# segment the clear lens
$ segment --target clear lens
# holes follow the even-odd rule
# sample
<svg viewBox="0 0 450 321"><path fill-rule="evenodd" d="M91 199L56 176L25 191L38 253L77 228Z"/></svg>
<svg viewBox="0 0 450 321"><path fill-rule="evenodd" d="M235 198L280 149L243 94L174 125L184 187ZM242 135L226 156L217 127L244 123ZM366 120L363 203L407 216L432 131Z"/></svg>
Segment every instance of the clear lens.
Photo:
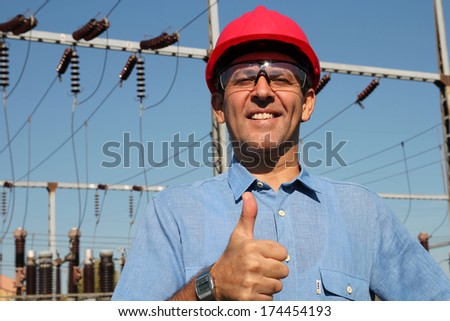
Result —
<svg viewBox="0 0 450 321"><path fill-rule="evenodd" d="M256 84L260 76L264 76L273 90L284 90L289 89L293 90L297 87L303 88L306 81L306 73L296 65L287 62L275 61L258 61L256 62L250 62L240 63L232 65L220 75L219 79L222 89L237 90L252 90Z"/></svg>

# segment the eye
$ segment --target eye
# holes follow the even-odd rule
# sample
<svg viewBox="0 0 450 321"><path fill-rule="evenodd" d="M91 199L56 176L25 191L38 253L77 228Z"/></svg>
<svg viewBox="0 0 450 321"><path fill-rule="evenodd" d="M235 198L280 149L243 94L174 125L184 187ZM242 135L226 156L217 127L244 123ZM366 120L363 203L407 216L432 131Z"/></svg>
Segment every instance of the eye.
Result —
<svg viewBox="0 0 450 321"><path fill-rule="evenodd" d="M289 77L289 76L285 74L281 75L275 75L270 77L270 81L275 85L283 86L292 85L295 83L295 78L293 77Z"/></svg>
<svg viewBox="0 0 450 321"><path fill-rule="evenodd" d="M242 84L253 83L255 81L255 77L253 76L242 76L240 77L235 79L234 82L234 83L238 84Z"/></svg>

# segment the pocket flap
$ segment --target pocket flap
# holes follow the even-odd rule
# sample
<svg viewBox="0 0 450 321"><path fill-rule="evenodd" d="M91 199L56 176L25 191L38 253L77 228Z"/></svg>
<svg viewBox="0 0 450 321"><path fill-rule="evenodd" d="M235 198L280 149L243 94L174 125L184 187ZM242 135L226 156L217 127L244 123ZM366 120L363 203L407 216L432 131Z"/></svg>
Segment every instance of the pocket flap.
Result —
<svg viewBox="0 0 450 321"><path fill-rule="evenodd" d="M322 281L322 285L325 291L332 295L336 295L347 299L356 301L361 300L370 300L370 296L368 282L365 280L340 271L320 268L320 272Z"/></svg>

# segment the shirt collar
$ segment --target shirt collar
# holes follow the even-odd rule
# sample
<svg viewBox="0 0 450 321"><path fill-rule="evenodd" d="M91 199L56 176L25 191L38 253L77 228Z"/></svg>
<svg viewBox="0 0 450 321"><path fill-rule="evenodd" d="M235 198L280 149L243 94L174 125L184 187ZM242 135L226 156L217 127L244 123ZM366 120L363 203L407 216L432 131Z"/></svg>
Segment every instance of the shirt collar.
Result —
<svg viewBox="0 0 450 321"><path fill-rule="evenodd" d="M236 201L241 197L244 192L248 190L251 185L257 180L244 166L239 163L237 159L233 156L230 168L228 172L228 179L229 185L233 193L234 197ZM320 193L320 190L318 184L305 168L304 166L301 166L301 170L298 176L291 182L286 184L291 184L297 181L312 191Z"/></svg>
<svg viewBox="0 0 450 321"><path fill-rule="evenodd" d="M245 167L240 164L234 156L233 156L230 168L228 172L228 178L229 184L234 196L234 199L237 201L242 195L253 183L256 179Z"/></svg>

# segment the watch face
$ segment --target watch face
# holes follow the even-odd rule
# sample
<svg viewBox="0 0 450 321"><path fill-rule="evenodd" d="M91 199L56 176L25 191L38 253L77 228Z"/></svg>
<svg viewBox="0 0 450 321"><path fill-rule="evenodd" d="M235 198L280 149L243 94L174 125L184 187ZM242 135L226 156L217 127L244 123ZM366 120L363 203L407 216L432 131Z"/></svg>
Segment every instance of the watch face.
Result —
<svg viewBox="0 0 450 321"><path fill-rule="evenodd" d="M197 283L196 281L198 292L200 293L204 293L211 290L210 283L210 279L209 275L205 275L198 279L197 278Z"/></svg>
<svg viewBox="0 0 450 321"><path fill-rule="evenodd" d="M197 295L200 300L211 300L214 298L213 291L213 283L209 274L209 270L199 275L196 281L196 285L195 289Z"/></svg>

